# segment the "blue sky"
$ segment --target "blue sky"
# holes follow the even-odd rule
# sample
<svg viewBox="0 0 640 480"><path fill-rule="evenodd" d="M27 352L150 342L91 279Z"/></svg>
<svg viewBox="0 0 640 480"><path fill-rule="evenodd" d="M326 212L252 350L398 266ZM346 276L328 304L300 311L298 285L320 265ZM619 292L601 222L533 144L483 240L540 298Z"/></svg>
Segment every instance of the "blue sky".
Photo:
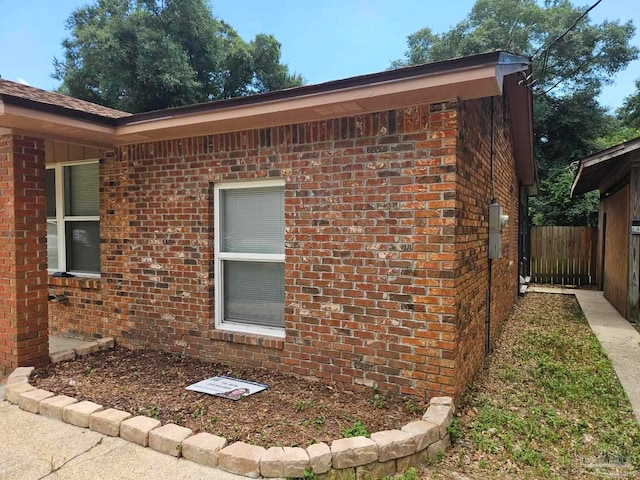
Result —
<svg viewBox="0 0 640 480"><path fill-rule="evenodd" d="M289 0L212 0L214 15L230 23L246 41L252 39L256 33L272 33L282 44L282 59L292 70L302 74L308 83L318 83L387 69L391 61L401 57L406 48L406 36L427 25L437 32L444 31L464 18L475 0L325 0L321 1ZM62 57L61 43L66 34L65 21L74 9L87 3L87 0L0 0L0 11L4 13L0 34L0 75L8 80L21 81L40 88L53 89L59 84L51 78L53 57ZM640 29L640 9L637 0L603 0L590 16L597 22L607 19L633 20ZM612 108L620 106L624 97L633 92L635 79L640 78L640 61L635 61L623 72L617 76L615 84L606 88L600 99L602 103ZM632 42L640 48L640 32ZM594 0L582 0L573 4L591 4Z"/></svg>

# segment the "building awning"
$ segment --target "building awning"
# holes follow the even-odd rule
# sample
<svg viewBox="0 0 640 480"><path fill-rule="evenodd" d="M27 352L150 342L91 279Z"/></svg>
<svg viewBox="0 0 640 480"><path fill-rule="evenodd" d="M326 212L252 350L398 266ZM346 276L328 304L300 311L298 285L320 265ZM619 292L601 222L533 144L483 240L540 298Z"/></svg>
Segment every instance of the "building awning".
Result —
<svg viewBox="0 0 640 480"><path fill-rule="evenodd" d="M640 149L640 137L638 137L593 154L580 160L580 164L570 192L572 197L586 193L599 188L603 180L618 169L630 152Z"/></svg>

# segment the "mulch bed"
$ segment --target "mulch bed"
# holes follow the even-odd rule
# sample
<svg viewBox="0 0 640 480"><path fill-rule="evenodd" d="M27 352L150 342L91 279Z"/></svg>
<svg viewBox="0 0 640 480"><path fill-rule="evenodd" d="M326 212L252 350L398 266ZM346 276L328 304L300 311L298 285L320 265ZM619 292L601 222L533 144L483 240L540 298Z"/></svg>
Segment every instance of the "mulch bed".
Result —
<svg viewBox="0 0 640 480"><path fill-rule="evenodd" d="M342 437L343 430L351 428L360 421L369 432L397 428L410 421L420 418L427 406L425 402L413 397L399 395L385 395L375 392L355 393L259 368L239 367L204 362L184 356L149 350L130 350L118 348L36 370L33 383L39 388L95 402L107 408L121 409L135 415L145 415L157 418L164 423L172 422L189 428L196 432L204 431L225 437L229 441L240 441L263 446L307 446L315 442L330 441ZM268 384L270 389L236 401L185 390L186 386L217 375L224 375Z"/></svg>

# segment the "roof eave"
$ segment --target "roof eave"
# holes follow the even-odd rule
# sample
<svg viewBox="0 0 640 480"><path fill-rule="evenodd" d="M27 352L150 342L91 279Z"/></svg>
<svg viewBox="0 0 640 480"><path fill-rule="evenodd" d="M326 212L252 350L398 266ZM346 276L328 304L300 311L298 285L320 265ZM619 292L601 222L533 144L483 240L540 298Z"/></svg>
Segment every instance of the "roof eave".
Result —
<svg viewBox="0 0 640 480"><path fill-rule="evenodd" d="M535 196L538 192L538 176L534 153L533 136L533 99L531 90L525 86L521 80L530 72L530 67L526 71L516 70L504 78L504 84L505 92L509 98L512 116L515 120L512 124L515 160L518 177L523 186L527 187L528 196Z"/></svg>
<svg viewBox="0 0 640 480"><path fill-rule="evenodd" d="M58 108L48 108L31 101L17 101L4 95L0 97L0 127L7 128L18 132L22 132L32 135L42 135L43 137L103 148L113 148L113 142L116 132L116 128L112 119L106 119L97 115L89 114L81 118L63 111Z"/></svg>
<svg viewBox="0 0 640 480"><path fill-rule="evenodd" d="M76 138L84 142L95 133L96 146L118 145L274 126L362 114L450 100L464 100L501 95L504 78L514 77L513 73L526 70L531 63L528 58L501 52L493 52L486 54L401 69L248 97L232 99L192 106L182 107L113 119L90 113L3 95L7 108L4 113L0 112L0 127L27 128L37 133L62 136L72 142ZM531 131L524 127L523 144L531 143Z"/></svg>
<svg viewBox="0 0 640 480"><path fill-rule="evenodd" d="M591 172L606 168L606 164L616 160L625 155L636 150L640 149L640 137L638 137L613 146L584 158L580 160L580 164L572 185L571 192L571 197L577 196L599 188L599 176L596 179L584 178Z"/></svg>

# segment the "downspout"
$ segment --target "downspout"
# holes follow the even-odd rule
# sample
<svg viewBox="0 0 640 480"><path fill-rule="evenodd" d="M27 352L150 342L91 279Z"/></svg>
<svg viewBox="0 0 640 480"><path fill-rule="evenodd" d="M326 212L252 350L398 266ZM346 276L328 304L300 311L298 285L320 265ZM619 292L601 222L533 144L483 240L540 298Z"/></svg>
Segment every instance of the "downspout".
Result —
<svg viewBox="0 0 640 480"><path fill-rule="evenodd" d="M486 297L485 320L485 355L490 354L490 338L491 316L491 297L492 275L492 259L488 257L488 267L487 284ZM494 101L494 97L491 97L491 110L490 121L491 125L490 154L490 178L492 190L492 198L491 203L496 204L497 202L495 190L494 169L494 161L495 149L494 145L495 141L495 135L494 118L495 114Z"/></svg>

